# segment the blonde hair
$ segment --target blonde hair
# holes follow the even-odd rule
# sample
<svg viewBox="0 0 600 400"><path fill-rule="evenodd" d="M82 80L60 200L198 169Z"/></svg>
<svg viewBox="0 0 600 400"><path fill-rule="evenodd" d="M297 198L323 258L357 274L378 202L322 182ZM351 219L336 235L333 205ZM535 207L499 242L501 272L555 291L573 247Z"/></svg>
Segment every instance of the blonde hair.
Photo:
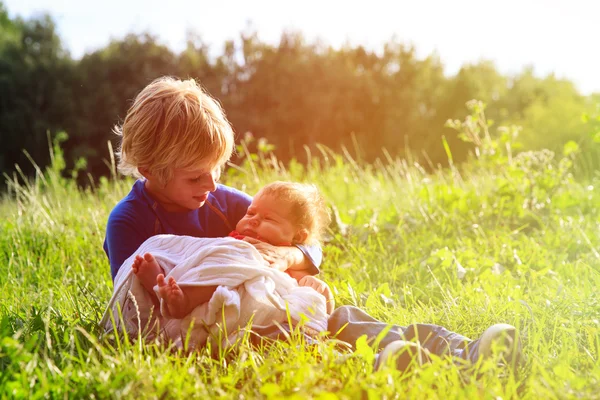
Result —
<svg viewBox="0 0 600 400"><path fill-rule="evenodd" d="M265 186L259 191L257 195L275 196L278 200L287 202L291 204L292 223L300 229L306 229L308 233L306 240L298 244L315 243L321 241L324 233L331 221L330 213L325 200L315 185L280 181L276 181Z"/></svg>
<svg viewBox="0 0 600 400"><path fill-rule="evenodd" d="M185 169L193 167L201 162L206 162L211 168L220 167L231 157L234 144L234 134L221 106L193 79L183 81L170 77L161 77L148 84L136 97L126 116L123 125L115 127L115 133L123 137L118 154L119 158L118 169L122 174L140 177L139 167L146 168L164 185L173 177L173 169L178 168Z"/></svg>

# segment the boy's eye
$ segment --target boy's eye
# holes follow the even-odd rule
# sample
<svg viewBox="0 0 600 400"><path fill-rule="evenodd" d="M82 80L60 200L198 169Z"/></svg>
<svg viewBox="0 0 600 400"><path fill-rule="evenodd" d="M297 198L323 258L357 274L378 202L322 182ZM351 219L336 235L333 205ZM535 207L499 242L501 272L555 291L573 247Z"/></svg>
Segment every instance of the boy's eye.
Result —
<svg viewBox="0 0 600 400"><path fill-rule="evenodd" d="M194 182L199 182L204 176L205 175L200 175L189 179L189 181Z"/></svg>
<svg viewBox="0 0 600 400"><path fill-rule="evenodd" d="M188 179L192 183L197 183L202 181L206 181L208 182L210 180L216 182L220 179L220 174L216 171L211 173L206 173L193 178Z"/></svg>

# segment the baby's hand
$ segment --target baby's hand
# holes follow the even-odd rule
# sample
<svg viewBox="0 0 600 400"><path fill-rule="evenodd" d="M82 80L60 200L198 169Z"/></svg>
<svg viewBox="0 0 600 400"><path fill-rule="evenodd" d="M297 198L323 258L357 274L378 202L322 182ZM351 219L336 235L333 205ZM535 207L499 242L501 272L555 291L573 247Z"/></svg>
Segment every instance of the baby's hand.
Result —
<svg viewBox="0 0 600 400"><path fill-rule="evenodd" d="M332 313L335 307L335 302L331 290L327 284L323 281L311 275L307 275L298 281L299 286L310 287L312 288L324 296L327 302L327 313L330 314Z"/></svg>
<svg viewBox="0 0 600 400"><path fill-rule="evenodd" d="M274 246L268 243L249 237L245 237L243 240L253 245L263 257L264 265L281 271L286 271L291 263L289 259L290 248L282 246ZM297 250L296 248L292 248L293 250Z"/></svg>

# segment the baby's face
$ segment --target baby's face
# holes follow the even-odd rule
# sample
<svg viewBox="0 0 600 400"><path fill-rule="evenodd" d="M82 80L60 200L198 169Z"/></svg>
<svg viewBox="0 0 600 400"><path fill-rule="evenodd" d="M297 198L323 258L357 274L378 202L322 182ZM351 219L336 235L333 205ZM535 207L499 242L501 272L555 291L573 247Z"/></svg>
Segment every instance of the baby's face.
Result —
<svg viewBox="0 0 600 400"><path fill-rule="evenodd" d="M261 240L274 245L280 245L293 242L298 230L291 221L291 205L284 201L279 201L273 196L267 195L263 195L259 192L254 198L245 215L236 225L236 229L240 234Z"/></svg>

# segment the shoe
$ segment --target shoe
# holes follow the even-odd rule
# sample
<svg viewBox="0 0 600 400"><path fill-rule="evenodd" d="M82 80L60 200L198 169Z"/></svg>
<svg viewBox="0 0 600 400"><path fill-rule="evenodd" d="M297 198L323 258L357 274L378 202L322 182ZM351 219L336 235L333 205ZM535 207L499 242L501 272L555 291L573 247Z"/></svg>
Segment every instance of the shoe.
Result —
<svg viewBox="0 0 600 400"><path fill-rule="evenodd" d="M522 358L522 348L517 329L513 326L508 324L495 324L488 328L482 335L479 340L479 354L480 358L490 358L496 356L498 357L498 361L514 367L520 363Z"/></svg>
<svg viewBox="0 0 600 400"><path fill-rule="evenodd" d="M382 369L386 365L392 362L394 362L397 369L401 371L407 371L411 369L415 366L421 366L431 361L428 350L423 348L417 343L400 340L396 340L386 345L377 358L375 365L375 370L377 371Z"/></svg>

